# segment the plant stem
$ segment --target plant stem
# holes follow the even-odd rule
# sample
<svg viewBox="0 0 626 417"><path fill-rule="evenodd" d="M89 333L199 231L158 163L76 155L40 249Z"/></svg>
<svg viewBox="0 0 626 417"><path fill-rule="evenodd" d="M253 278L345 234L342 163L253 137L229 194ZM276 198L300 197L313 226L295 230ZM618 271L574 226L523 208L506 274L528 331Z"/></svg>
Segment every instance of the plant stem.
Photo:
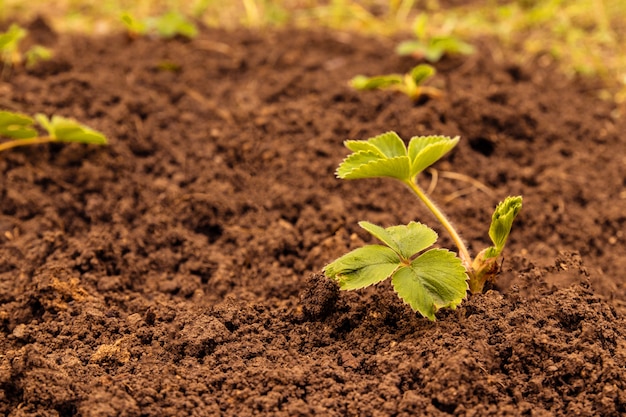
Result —
<svg viewBox="0 0 626 417"><path fill-rule="evenodd" d="M459 255L462 261L465 266L470 279L473 275L472 260L468 250L461 238L455 229L444 214L439 209L436 205L421 189L413 180L405 180L404 182L417 196L428 208L448 232L459 249Z"/></svg>
<svg viewBox="0 0 626 417"><path fill-rule="evenodd" d="M0 143L0 152L13 148L17 147L38 144L47 143L56 141L56 139L49 136L40 137L21 139L12 140L4 143Z"/></svg>

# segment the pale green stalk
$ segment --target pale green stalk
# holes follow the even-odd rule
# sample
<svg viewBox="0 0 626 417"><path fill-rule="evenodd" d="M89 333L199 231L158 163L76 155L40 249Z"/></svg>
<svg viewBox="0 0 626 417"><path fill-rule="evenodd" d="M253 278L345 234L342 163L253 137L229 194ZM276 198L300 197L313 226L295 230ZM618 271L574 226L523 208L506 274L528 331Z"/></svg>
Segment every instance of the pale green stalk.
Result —
<svg viewBox="0 0 626 417"><path fill-rule="evenodd" d="M50 136L43 137L39 137L13 140L6 142L0 144L0 152L17 147L31 145L47 143L58 141L57 139Z"/></svg>
<svg viewBox="0 0 626 417"><path fill-rule="evenodd" d="M414 193L428 208L448 232L459 249L459 255L463 263L467 270L469 276L473 276L472 259L466 246L458 233L444 214L413 180L405 180L404 182Z"/></svg>

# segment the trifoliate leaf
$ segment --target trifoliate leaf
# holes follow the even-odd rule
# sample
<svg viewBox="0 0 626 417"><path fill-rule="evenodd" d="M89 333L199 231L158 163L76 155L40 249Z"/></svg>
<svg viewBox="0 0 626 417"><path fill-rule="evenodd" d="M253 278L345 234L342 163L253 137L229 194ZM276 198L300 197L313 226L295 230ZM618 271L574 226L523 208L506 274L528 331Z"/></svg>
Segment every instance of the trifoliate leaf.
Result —
<svg viewBox="0 0 626 417"><path fill-rule="evenodd" d="M99 144L103 145L108 143L106 137L101 133L77 122L77 121L59 116L54 116L49 120L44 114L37 114L36 119L48 132L49 136L53 138L57 141L66 142L76 142L90 144Z"/></svg>
<svg viewBox="0 0 626 417"><path fill-rule="evenodd" d="M358 224L364 229L387 245L399 255L402 259L409 260L417 253L433 245L437 239L437 233L427 226L416 222L411 222L407 225L400 225L386 228L364 221L363 221Z"/></svg>
<svg viewBox="0 0 626 417"><path fill-rule="evenodd" d="M368 245L352 251L329 264L323 269L326 276L337 281L341 289L346 290L352 290L366 287L375 284L388 278L399 266L400 260L397 254L390 248L380 245Z"/></svg>
<svg viewBox="0 0 626 417"><path fill-rule="evenodd" d="M511 230L513 221L522 208L522 196L517 196L513 197L509 196L503 201L498 204L492 216L492 220L489 231L489 235L494 245L493 249L489 250L485 255L486 258L494 257L499 255L505 245Z"/></svg>
<svg viewBox="0 0 626 417"><path fill-rule="evenodd" d="M26 115L5 111L0 111L0 136L15 139L23 139L32 138L37 136L37 131L33 128L34 120Z"/></svg>
<svg viewBox="0 0 626 417"><path fill-rule="evenodd" d="M339 178L346 179L355 179L379 177L391 177L405 181L413 179L419 173L442 157L458 143L459 137L452 138L444 136L427 136L413 137L410 141L408 149L400 137L394 132L389 132L361 141L351 140L344 142L345 146L354 152L343 161L338 168L336 173Z"/></svg>
<svg viewBox="0 0 626 417"><path fill-rule="evenodd" d="M432 249L421 255L411 262L410 266L403 266L396 271L392 278L392 284L399 297L409 304L413 310L418 312L431 320L435 320L435 314L437 310L444 307L454 309L460 304L465 297L468 288L466 271L460 259L452 252L441 249Z"/></svg>
<svg viewBox="0 0 626 417"><path fill-rule="evenodd" d="M458 136L453 138L445 136L418 136L411 138L409 143L408 152L411 166L410 171L411 179L441 158L452 149L456 146L460 139Z"/></svg>
<svg viewBox="0 0 626 417"><path fill-rule="evenodd" d="M390 177L402 180L409 178L410 169L409 160L407 156L407 150L401 138L394 132L388 132L363 141L356 141L352 140L344 142L344 145L355 152L350 155L341 163L336 172L337 177L344 179L355 179L381 177Z"/></svg>

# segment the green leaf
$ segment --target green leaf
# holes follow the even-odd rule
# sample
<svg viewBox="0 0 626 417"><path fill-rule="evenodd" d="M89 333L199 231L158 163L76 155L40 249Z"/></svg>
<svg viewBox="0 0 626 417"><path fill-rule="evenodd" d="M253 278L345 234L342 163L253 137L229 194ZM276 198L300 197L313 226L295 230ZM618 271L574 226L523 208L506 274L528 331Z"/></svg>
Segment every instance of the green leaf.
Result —
<svg viewBox="0 0 626 417"><path fill-rule="evenodd" d="M442 249L432 249L418 257L408 266L401 267L393 274L392 281L394 289L402 300L409 304L413 310L418 312L431 320L435 320L435 314L439 308L448 308L455 309L465 297L468 288L466 271L460 259L452 252Z"/></svg>
<svg viewBox="0 0 626 417"><path fill-rule="evenodd" d="M401 56L414 55L424 55L424 46L422 42L418 40L410 40L408 41L404 41L399 44L396 48L396 53Z"/></svg>
<svg viewBox="0 0 626 417"><path fill-rule="evenodd" d="M377 283L382 281L389 277L399 266L400 260L397 254L390 248L380 245L369 245L354 250L332 262L323 269L326 276L337 281L341 289L346 290L351 290L363 288Z"/></svg>
<svg viewBox="0 0 626 417"><path fill-rule="evenodd" d="M364 229L387 245L399 255L403 260L409 260L417 253L433 245L437 239L437 233L426 225L416 222L411 222L407 225L400 225L386 228L364 221L363 221L358 224Z"/></svg>
<svg viewBox="0 0 626 417"><path fill-rule="evenodd" d="M127 29L130 33L139 35L146 33L147 29L146 23L136 18L131 14L125 11L120 17L121 21L123 22Z"/></svg>
<svg viewBox="0 0 626 417"><path fill-rule="evenodd" d="M421 85L436 74L436 70L433 66L426 64L420 64L413 68L409 73L411 78L417 86Z"/></svg>
<svg viewBox="0 0 626 417"><path fill-rule="evenodd" d="M489 231L489 235L494 245L493 247L488 249L485 258L491 258L499 255L503 249L510 233L512 226L514 220L522 208L522 196L517 196L513 197L509 196L503 201L498 204L492 216L492 220Z"/></svg>
<svg viewBox="0 0 626 417"><path fill-rule="evenodd" d="M26 67L31 68L41 61L46 61L51 59L53 55L52 51L50 49L40 45L34 45L25 53L26 63Z"/></svg>
<svg viewBox="0 0 626 417"><path fill-rule="evenodd" d="M362 151L366 153L371 153L378 157L384 157L385 155L372 143L368 141L360 140L346 140L343 145L354 152Z"/></svg>
<svg viewBox="0 0 626 417"><path fill-rule="evenodd" d="M428 45L424 50L424 58L428 61L434 63L440 61L443 56L445 52L444 50L436 46L430 45Z"/></svg>
<svg viewBox="0 0 626 417"><path fill-rule="evenodd" d="M198 32L197 28L194 23L190 21L182 14L176 11L171 11L154 20L154 26L160 36L167 38L171 38L177 35L184 36L188 38L193 38L197 36Z"/></svg>
<svg viewBox="0 0 626 417"><path fill-rule="evenodd" d="M388 246L370 245L357 249L328 264L324 269L326 276L337 281L341 289L348 290L363 288L382 281L391 276L393 286L400 298L410 305L412 309L434 321L437 309L447 307L454 309L464 299L467 289L467 277L465 268L459 258L452 252L441 249L432 249L413 259L420 252L435 243L437 236L433 230L426 226L417 222L384 228L368 222L360 222L359 225Z"/></svg>
<svg viewBox="0 0 626 417"><path fill-rule="evenodd" d="M108 143L106 137L101 133L77 122L75 120L54 115L51 120L42 114L37 114L36 119L48 132L49 136L53 138L57 141L66 142L74 142L90 144L99 144L103 145Z"/></svg>
<svg viewBox="0 0 626 417"><path fill-rule="evenodd" d="M400 137L394 132L390 131L376 136L367 140L369 144L375 146L385 157L392 158L407 155L407 149L404 143Z"/></svg>
<svg viewBox="0 0 626 417"><path fill-rule="evenodd" d="M34 121L32 118L22 114L5 111L0 111L0 135L8 138L17 139L24 139L36 137L38 133L33 127Z"/></svg>
<svg viewBox="0 0 626 417"><path fill-rule="evenodd" d="M392 74L386 75L369 77L362 75L358 75L351 79L350 84L352 87L358 90L371 90L385 88L389 87L393 85L401 84L403 80L402 76L398 74Z"/></svg>
<svg viewBox="0 0 626 417"><path fill-rule="evenodd" d="M426 37L427 29L428 18L428 14L422 12L417 15L413 24L413 32L418 39L423 39Z"/></svg>
<svg viewBox="0 0 626 417"><path fill-rule="evenodd" d="M344 145L355 152L350 155L341 163L336 172L337 177L344 179L355 179L381 177L389 177L404 180L409 178L410 170L409 160L407 156L407 150L401 138L394 132L388 132L363 141L346 141Z"/></svg>
<svg viewBox="0 0 626 417"><path fill-rule="evenodd" d="M12 24L6 32L0 33L0 50L4 52L12 53L18 46L20 41L27 35L27 31L23 28L16 24Z"/></svg>
<svg viewBox="0 0 626 417"><path fill-rule="evenodd" d="M456 146L460 139L458 136L453 138L445 136L418 136L411 138L409 143L408 152L410 163L410 177L412 178L434 163Z"/></svg>
<svg viewBox="0 0 626 417"><path fill-rule="evenodd" d="M35 115L35 119L39 124L42 127L47 131L49 136L51 137L55 137L54 134L54 129L49 118L46 115L39 113Z"/></svg>
<svg viewBox="0 0 626 417"><path fill-rule="evenodd" d="M474 47L452 35L447 36L433 37L430 42L433 47L437 47L439 49L444 53L451 54L461 54L468 55L474 53Z"/></svg>
<svg viewBox="0 0 626 417"><path fill-rule="evenodd" d="M382 177L388 177L403 180L408 179L410 172L409 161L407 156L388 159L386 158L379 158L366 164L352 164L352 161L362 158L359 152L347 158L340 166L337 171L337 177L344 179L358 179Z"/></svg>

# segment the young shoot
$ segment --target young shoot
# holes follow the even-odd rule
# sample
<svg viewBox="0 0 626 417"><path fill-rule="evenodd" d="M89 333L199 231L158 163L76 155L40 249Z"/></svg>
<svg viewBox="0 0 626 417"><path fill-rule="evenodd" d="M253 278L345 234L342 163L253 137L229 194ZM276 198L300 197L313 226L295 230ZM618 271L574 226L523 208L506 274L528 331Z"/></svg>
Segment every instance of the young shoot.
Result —
<svg viewBox="0 0 626 417"><path fill-rule="evenodd" d="M474 53L474 47L451 34L445 34L433 36L428 36L426 28L427 20L427 15L421 13L415 21L414 30L415 39L402 42L397 46L396 51L399 55L410 55L419 59L425 59L432 63L438 62L444 55L450 55L459 54L468 55Z"/></svg>
<svg viewBox="0 0 626 417"><path fill-rule="evenodd" d="M73 120L59 116L54 116L50 119L42 114L36 114L35 119L23 114L5 111L0 111L0 138L6 139L0 143L0 151L4 151L15 147L54 142L76 142L80 143L104 145L108 143L107 139L103 134ZM41 128L48 133L40 136L38 131L35 127L35 120Z"/></svg>
<svg viewBox="0 0 626 417"><path fill-rule="evenodd" d="M51 58L52 54L51 50L40 45L34 45L24 53L21 52L20 47L21 41L27 36L28 31L16 24L12 24L6 32L0 33L0 55L4 68L16 67L25 63L27 67L31 67L42 60L47 60Z"/></svg>
<svg viewBox="0 0 626 417"><path fill-rule="evenodd" d="M336 174L340 179L357 179L381 177L393 178L405 184L425 205L451 236L457 247L459 257L443 249L432 249L423 253L418 254L435 243L437 236L433 230L423 224L412 222L405 226L393 226L386 229L363 221L359 225L387 246L371 245L354 250L324 267L325 275L337 281L341 289L348 290L362 288L391 277L395 292L416 311L433 321L437 310L444 307L454 308L464 299L469 280L469 290L473 293L482 292L485 283L494 280L498 272L497 259L504 247L510 233L513 221L522 208L522 196L508 197L496 207L488 233L494 245L482 251L473 259L459 234L444 214L417 184L418 175L441 158L457 145L460 137L432 136L417 136L410 139L408 147L395 132L388 132L366 140L349 140L343 143L353 152L338 167Z"/></svg>
<svg viewBox="0 0 626 417"><path fill-rule="evenodd" d="M149 18L142 20L136 18L129 13L123 13L121 17L122 23L126 26L129 36L133 38L149 34L156 34L159 38L170 39L178 36L182 36L190 39L195 38L198 34L198 30L195 24L189 20L182 14L176 11L171 11L160 16Z"/></svg>
<svg viewBox="0 0 626 417"><path fill-rule="evenodd" d="M392 74L369 77L362 75L358 75L350 81L350 85L357 90L373 90L377 89L398 91L406 95L415 102L419 101L422 97L437 98L442 96L442 92L438 88L423 85L428 81L436 74L435 68L427 64L421 64L414 67L408 74Z"/></svg>

